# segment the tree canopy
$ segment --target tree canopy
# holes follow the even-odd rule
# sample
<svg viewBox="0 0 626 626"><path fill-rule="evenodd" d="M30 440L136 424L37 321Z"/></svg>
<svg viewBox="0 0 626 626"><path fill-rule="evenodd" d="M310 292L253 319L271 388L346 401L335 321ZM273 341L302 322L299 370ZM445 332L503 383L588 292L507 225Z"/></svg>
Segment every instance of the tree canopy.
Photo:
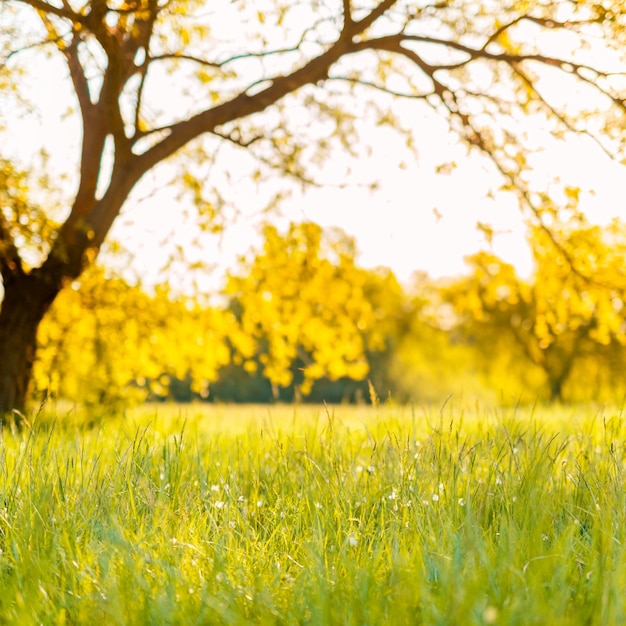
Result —
<svg viewBox="0 0 626 626"><path fill-rule="evenodd" d="M405 134L410 146L422 149L410 122L394 116L388 98L405 100L437 111L470 149L487 157L535 221L572 264L575 258L550 227L559 208L542 188L535 188L528 157L543 135L588 137L595 148L621 160L624 155L624 8L621 3L547 1L543 2L452 0L416 3L405 0L383 0L363 3L277 0L210 4L199 0L2 0L0 79L4 87L0 125L10 125L12 115L46 106L48 101L32 102L25 78L35 65L63 62L67 81L63 84L80 132L80 144L65 173L72 191L58 194L59 202L50 202L41 191L58 171L36 173L39 189L24 189L15 171L4 177L3 206L0 216L0 269L4 290L0 321L0 350L6 357L0 367L0 412L22 407L31 374L39 323L61 289L93 261L136 184L152 169L187 151L186 174L175 177L195 199L200 223L207 228L220 227L228 190L206 181L207 168L220 159L220 146L228 144L256 157L260 181L278 171L307 185L318 178L320 165L331 150L341 149L359 154L359 119L392 126Z"/></svg>
<svg viewBox="0 0 626 626"><path fill-rule="evenodd" d="M384 336L381 331L383 310L376 307L366 292L372 281L368 273L355 265L355 244L342 233L322 238L322 228L312 223L292 224L288 232L282 236L273 226L266 227L263 251L256 254L249 267L244 268L243 275L231 275L227 289L241 325L239 352L245 357L248 368L255 371L257 362L250 358L257 355L265 375L275 385L287 386L293 381L292 364L299 360L303 372L302 391L308 394L314 381L323 377L335 380L343 376L361 380L369 373L366 351L381 351L384 347Z"/></svg>
<svg viewBox="0 0 626 626"><path fill-rule="evenodd" d="M468 258L471 274L454 282L444 290L444 298L452 304L460 318L460 323L470 335L492 343L494 363L498 362L497 355L499 346L506 353L509 360L518 360L539 367L546 377L552 399L562 400L564 386L579 363L588 357L597 362L626 344L626 328L623 309L626 298L626 283L623 265L626 252L626 233L623 222L616 221L605 227L583 225L560 234L576 255L575 263L584 273L573 271L563 255L556 254L554 248L541 230L535 230L532 240L536 268L531 279L521 279L513 267L487 251ZM604 369L611 370L611 364L605 362Z"/></svg>

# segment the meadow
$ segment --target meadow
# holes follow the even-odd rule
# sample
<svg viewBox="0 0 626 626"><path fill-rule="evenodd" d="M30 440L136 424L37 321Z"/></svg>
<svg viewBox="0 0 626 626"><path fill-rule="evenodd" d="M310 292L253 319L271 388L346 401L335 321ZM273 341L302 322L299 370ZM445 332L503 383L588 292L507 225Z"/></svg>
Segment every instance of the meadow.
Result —
<svg viewBox="0 0 626 626"><path fill-rule="evenodd" d="M23 433L4 432L0 444L0 624L395 624L501 624L602 625L626 623L626 493L623 476L626 453L626 430L620 408L580 407L497 409L455 406L453 401L442 407L189 407L153 406L86 424L69 414L41 415Z"/></svg>

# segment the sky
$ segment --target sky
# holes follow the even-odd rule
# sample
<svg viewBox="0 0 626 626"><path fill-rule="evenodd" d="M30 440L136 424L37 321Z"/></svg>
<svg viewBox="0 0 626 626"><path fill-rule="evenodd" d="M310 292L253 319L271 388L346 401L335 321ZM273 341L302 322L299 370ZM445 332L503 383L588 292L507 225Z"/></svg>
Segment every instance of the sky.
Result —
<svg viewBox="0 0 626 626"><path fill-rule="evenodd" d="M424 106L403 109L402 119L413 127L417 140L417 158L406 155L404 168L399 167L399 159L389 155L401 154L403 139L391 131L366 129L373 150L351 163L354 174L344 188L329 187L295 192L283 205L282 216L272 216L275 221L285 224L290 220L311 220L328 227L338 226L357 240L360 264L366 267L390 266L401 281L408 282L414 271L426 271L433 277L450 276L465 272L464 256L489 247L505 260L514 264L522 275L530 275L533 262L526 242L523 216L512 194L498 191L502 182L484 157L468 153L450 133L444 121ZM176 206L176 193L148 175L115 225L111 236L122 241L133 253L132 267L149 283L162 280L162 264L176 244L188 248L194 229L182 225ZM583 139L572 139L566 143L555 141L534 158L538 178L560 176L564 183L575 184L588 191L582 194L581 202L591 220L602 224L614 216L626 217L624 186L626 171L597 152ZM75 144L78 131L75 120L65 115L68 103L58 90L64 69L47 66L43 72L33 68L30 87L47 105L38 113L15 118L9 134L0 144L3 155L12 151L26 163L39 146L46 145L59 169L71 169L76 160ZM207 240L199 255L216 269L206 286L211 289L227 267L232 267L237 258L259 242L260 225L264 218L263 194L248 181L242 180L237 198L240 215L223 234ZM497 233L490 247L476 226L479 221L490 224ZM241 158L231 153L221 164L225 171L237 172ZM344 168L346 156L339 155L325 164L328 171ZM373 193L361 185L377 179L379 186ZM456 167L437 173L438 165L455 161Z"/></svg>
<svg viewBox="0 0 626 626"><path fill-rule="evenodd" d="M352 163L355 179L346 188L311 188L304 192L297 192L285 202L281 216L274 216L273 220L285 225L290 221L310 220L326 227L339 227L356 239L359 251L359 263L366 267L389 266L403 283L408 284L414 272L426 272L434 278L458 275L468 271L464 258L482 249L490 250L516 267L520 275L528 277L533 269L531 252L527 242L525 216L513 194L499 190L502 183L487 160L470 154L448 131L445 122L433 115L420 121L419 132L422 138L416 160L407 156L404 169L389 155L400 149L403 139L390 130L369 138L374 148L370 155L360 155L358 163ZM535 157L537 179L556 176L583 189L581 203L591 222L603 224L615 217L626 218L625 168L596 152L589 140L557 142ZM176 199L166 192L132 207L120 221L112 234L137 251L135 262L141 274L158 282L155 259L164 253L162 242L172 228L178 233L174 239L185 245L186 233L172 219L170 208ZM239 183L241 216L220 236L213 238L202 254L204 259L216 264L215 280L253 245L259 245L260 224L266 217L254 184ZM496 233L490 245L477 227L478 222L490 224ZM338 156L337 163L326 163L329 170L345 167L345 157ZM379 187L373 192L358 183L379 180ZM240 161L226 159L223 166L237 171ZM438 165L454 161L456 166L437 173Z"/></svg>
<svg viewBox="0 0 626 626"><path fill-rule="evenodd" d="M494 251L517 266L522 274L530 273L531 262L522 215L515 201L510 195L500 194L491 200L488 193L500 184L483 160L467 158L464 147L455 144L442 123L432 125L416 159L407 159L403 170L388 156L403 140L391 131L375 139L373 153L360 159L352 183L343 188L332 187L310 188L303 192L294 189L294 195L285 201L280 216L274 216L273 220L284 226L290 221L314 221L325 227L338 227L356 238L360 264L366 267L389 266L402 282L409 282L414 271L424 271L435 277L456 275L465 271L464 257L486 246L484 236L476 227L477 221L489 222L499 234L495 238ZM124 240L129 247L137 250L136 262L144 276L149 275L155 266L154 260L164 249L161 243L172 228L171 212L166 208L176 202L175 195L164 191L161 195L134 206L120 220L112 236ZM205 249L205 260L228 267L253 244L258 245L261 222L266 218L252 184L247 190L243 184L239 198L241 215L223 234L212 239L214 249ZM447 174L436 174L436 165L455 159L459 164ZM373 192L360 183L379 181L379 187ZM185 242L185 230L178 227L177 241ZM338 157L337 168L344 167L345 161ZM223 164L236 170L237 162Z"/></svg>

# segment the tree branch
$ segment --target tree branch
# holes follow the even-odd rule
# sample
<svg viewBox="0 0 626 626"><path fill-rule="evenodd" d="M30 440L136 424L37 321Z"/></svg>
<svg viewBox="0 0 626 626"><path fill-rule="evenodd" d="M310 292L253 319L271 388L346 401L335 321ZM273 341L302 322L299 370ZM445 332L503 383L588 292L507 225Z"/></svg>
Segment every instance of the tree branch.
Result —
<svg viewBox="0 0 626 626"><path fill-rule="evenodd" d="M369 88L385 93L394 97L405 99L425 99L430 96L435 94L435 92L410 94L393 90L373 82L354 77L333 75L328 77L328 80L346 82L355 85L363 86Z"/></svg>
<svg viewBox="0 0 626 626"><path fill-rule="evenodd" d="M61 232L63 236L70 239L74 237L75 228L80 225L81 220L91 207L94 200L101 163L101 158L107 133L102 117L100 108L91 102L88 83L78 55L78 45L82 39L76 29L71 43L68 47L57 33L51 21L49 14L42 9L38 9L39 16L50 37L56 40L58 49L65 57L70 75L79 104L83 125L83 132L81 153L80 179L77 193L70 214ZM67 2L63 2L63 11L69 12ZM45 4L38 1L36 4Z"/></svg>
<svg viewBox="0 0 626 626"><path fill-rule="evenodd" d="M242 148L249 148L252 144L265 138L261 135L256 135L249 139L244 141L239 133L224 133L214 130L212 134L230 142Z"/></svg>
<svg viewBox="0 0 626 626"><path fill-rule="evenodd" d="M10 281L13 277L24 274L23 263L18 250L11 235L9 226L1 210L0 211L0 274L5 284Z"/></svg>
<svg viewBox="0 0 626 626"><path fill-rule="evenodd" d="M497 40L497 38L501 35L506 31L515 25L528 18L528 16L524 15L520 15L514 19L504 24L493 32L486 41L481 48L481 50L485 50L490 44Z"/></svg>
<svg viewBox="0 0 626 626"><path fill-rule="evenodd" d="M227 61L223 63L215 63L192 55L177 53L168 53L148 58L146 62L151 63L166 60L179 60L190 61L202 66L208 67L216 69L220 69ZM253 55L257 57L261 55ZM252 56L251 54L246 56Z"/></svg>
<svg viewBox="0 0 626 626"><path fill-rule="evenodd" d="M321 24L329 21L328 18L322 18L317 20L310 26L304 29L297 44L286 48L267 50L268 51L241 53L237 54L217 63L220 68L238 60L254 58L262 58L273 55L289 53L298 51L309 33L315 31L319 26Z"/></svg>
<svg viewBox="0 0 626 626"><path fill-rule="evenodd" d="M83 68L78 55L78 45L81 40L77 33L75 33L71 44L63 50L68 66L70 75L83 117L83 122L86 121L85 116L89 110L91 110L93 106L91 99L89 87Z"/></svg>
<svg viewBox="0 0 626 626"><path fill-rule="evenodd" d="M329 69L337 60L350 51L351 40L342 36L324 53L310 61L290 74L266 80L270 83L268 87L251 96L244 92L224 103L199 113L187 120L174 124L168 128L170 135L138 157L141 161L141 167L146 171L175 152L200 134L207 132L213 132L216 128L234 120L262 111L282 98L307 84L314 83L327 78Z"/></svg>
<svg viewBox="0 0 626 626"><path fill-rule="evenodd" d="M515 173L504 167L492 147L488 143L480 130L475 127L469 115L461 110L456 93L451 89L444 85L435 77L435 72L441 67L428 65L417 53L398 44L397 37L382 38L386 45L383 49L401 54L417 65L433 82L434 92L453 118L459 119L464 130L463 137L469 144L475 146L489 158L505 180L509 181L526 207L530 210L536 219L540 228L546 235L555 247L559 251L574 273L584 279L583 273L578 268L572 255L557 238L553 231L545 224L540 208L535 205L524 183ZM380 43L380 39L375 41ZM391 46L389 42L394 42Z"/></svg>
<svg viewBox="0 0 626 626"><path fill-rule="evenodd" d="M11 58L23 52L36 49L38 48L42 48L49 44L54 44L58 47L60 41L63 37L63 35L57 35L49 39L45 39L23 47L10 51L3 60L0 64L0 68L5 68Z"/></svg>
<svg viewBox="0 0 626 626"><path fill-rule="evenodd" d="M583 129L578 129L547 101L538 90L535 84L519 66L518 64L512 64L511 66L516 74L524 83L527 87L535 96L544 108L553 116L569 131L575 134L583 134L593 141L609 158L613 159L614 157L598 138L591 133Z"/></svg>
<svg viewBox="0 0 626 626"><path fill-rule="evenodd" d="M73 22L87 25L88 21L87 16L77 13L69 8L65 2L63 8L58 7L42 0L14 0L17 2L30 6L40 12L71 20Z"/></svg>
<svg viewBox="0 0 626 626"><path fill-rule="evenodd" d="M522 180L513 172L505 168L493 152L486 144L480 132L474 129L474 136L476 140L471 142L487 155L489 159L496 167L505 180L508 180L515 192L522 202L522 205L527 207L531 212L535 218L540 229L547 237L557 251L562 255L572 272L584 280L589 280L582 271L579 270L574 258L570 252L556 236L552 229L545 223L542 214L541 209L535 205L530 194Z"/></svg>
<svg viewBox="0 0 626 626"><path fill-rule="evenodd" d="M383 0L379 5L363 18L356 22L352 22L351 26L345 30L354 35L364 32L368 28L386 12L396 4L397 4L398 0Z"/></svg>
<svg viewBox="0 0 626 626"><path fill-rule="evenodd" d="M353 23L351 8L351 0L342 0L343 12L343 26L342 30L350 29L352 27Z"/></svg>
<svg viewBox="0 0 626 626"><path fill-rule="evenodd" d="M467 54L469 59L460 62L448 64L438 64L433 67L437 70L447 70L456 69L465 65L471 60L486 59L509 64L527 61L533 61L560 69L567 73L576 75L582 80L594 84L591 80L585 78L580 72L588 71L599 77L621 76L626 75L626 72L605 72L584 64L572 62L561 58L538 54L527 54L495 53L479 48L473 48L455 41L433 37L414 35L408 35L401 32L395 34L373 39L364 40L356 43L354 51L373 49L380 49L398 53L402 53L409 49L402 45L408 42L423 43L438 45Z"/></svg>

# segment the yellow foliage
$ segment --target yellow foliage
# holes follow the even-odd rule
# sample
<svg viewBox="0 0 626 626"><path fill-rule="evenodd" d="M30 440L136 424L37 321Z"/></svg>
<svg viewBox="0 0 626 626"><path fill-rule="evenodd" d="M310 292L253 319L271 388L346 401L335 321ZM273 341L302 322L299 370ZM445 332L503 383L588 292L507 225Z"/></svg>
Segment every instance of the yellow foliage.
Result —
<svg viewBox="0 0 626 626"><path fill-rule="evenodd" d="M192 372L195 386L202 387L217 377L219 368L230 362L230 350L226 338L235 328L236 321L231 312L200 307L197 303L174 298L167 288L159 288L151 297L138 286L131 286L119 278L107 278L102 268L93 265L83 276L81 280L62 292L41 325L38 336L39 348L34 373L36 386L77 401L94 402L133 394L140 398L146 395L145 381L150 380L152 391L167 388L168 380L159 378L165 373L181 378Z"/></svg>
<svg viewBox="0 0 626 626"><path fill-rule="evenodd" d="M553 229L551 235L561 243L559 249L541 228L530 233L535 259L535 271L531 281L524 281L517 276L513 267L487 252L482 252L467 259L473 273L445 289L445 299L452 304L459 319L466 328L508 336L525 357L544 371L553 397L559 397L575 363L591 351L624 343L626 332L623 309L626 298L626 275L623 269L623 260L626 255L626 226L617 221L606 227L583 225L573 229ZM568 195L574 197L578 191L570 188Z"/></svg>
<svg viewBox="0 0 626 626"><path fill-rule="evenodd" d="M379 328L384 316L366 292L372 289L373 275L355 265L354 243L342 233L337 232L324 236L321 228L314 223L290 224L286 233L281 233L273 226L265 226L263 248L236 274L230 274L227 290L238 312L239 332L232 339L233 345L249 358L252 338L258 359L264 366L264 373L274 385L286 386L292 382L295 364L300 361L303 376L302 391L306 394L315 380L325 377L335 380L346 375L359 380L367 376L369 370L365 349L378 350L384 348L384 337Z"/></svg>

